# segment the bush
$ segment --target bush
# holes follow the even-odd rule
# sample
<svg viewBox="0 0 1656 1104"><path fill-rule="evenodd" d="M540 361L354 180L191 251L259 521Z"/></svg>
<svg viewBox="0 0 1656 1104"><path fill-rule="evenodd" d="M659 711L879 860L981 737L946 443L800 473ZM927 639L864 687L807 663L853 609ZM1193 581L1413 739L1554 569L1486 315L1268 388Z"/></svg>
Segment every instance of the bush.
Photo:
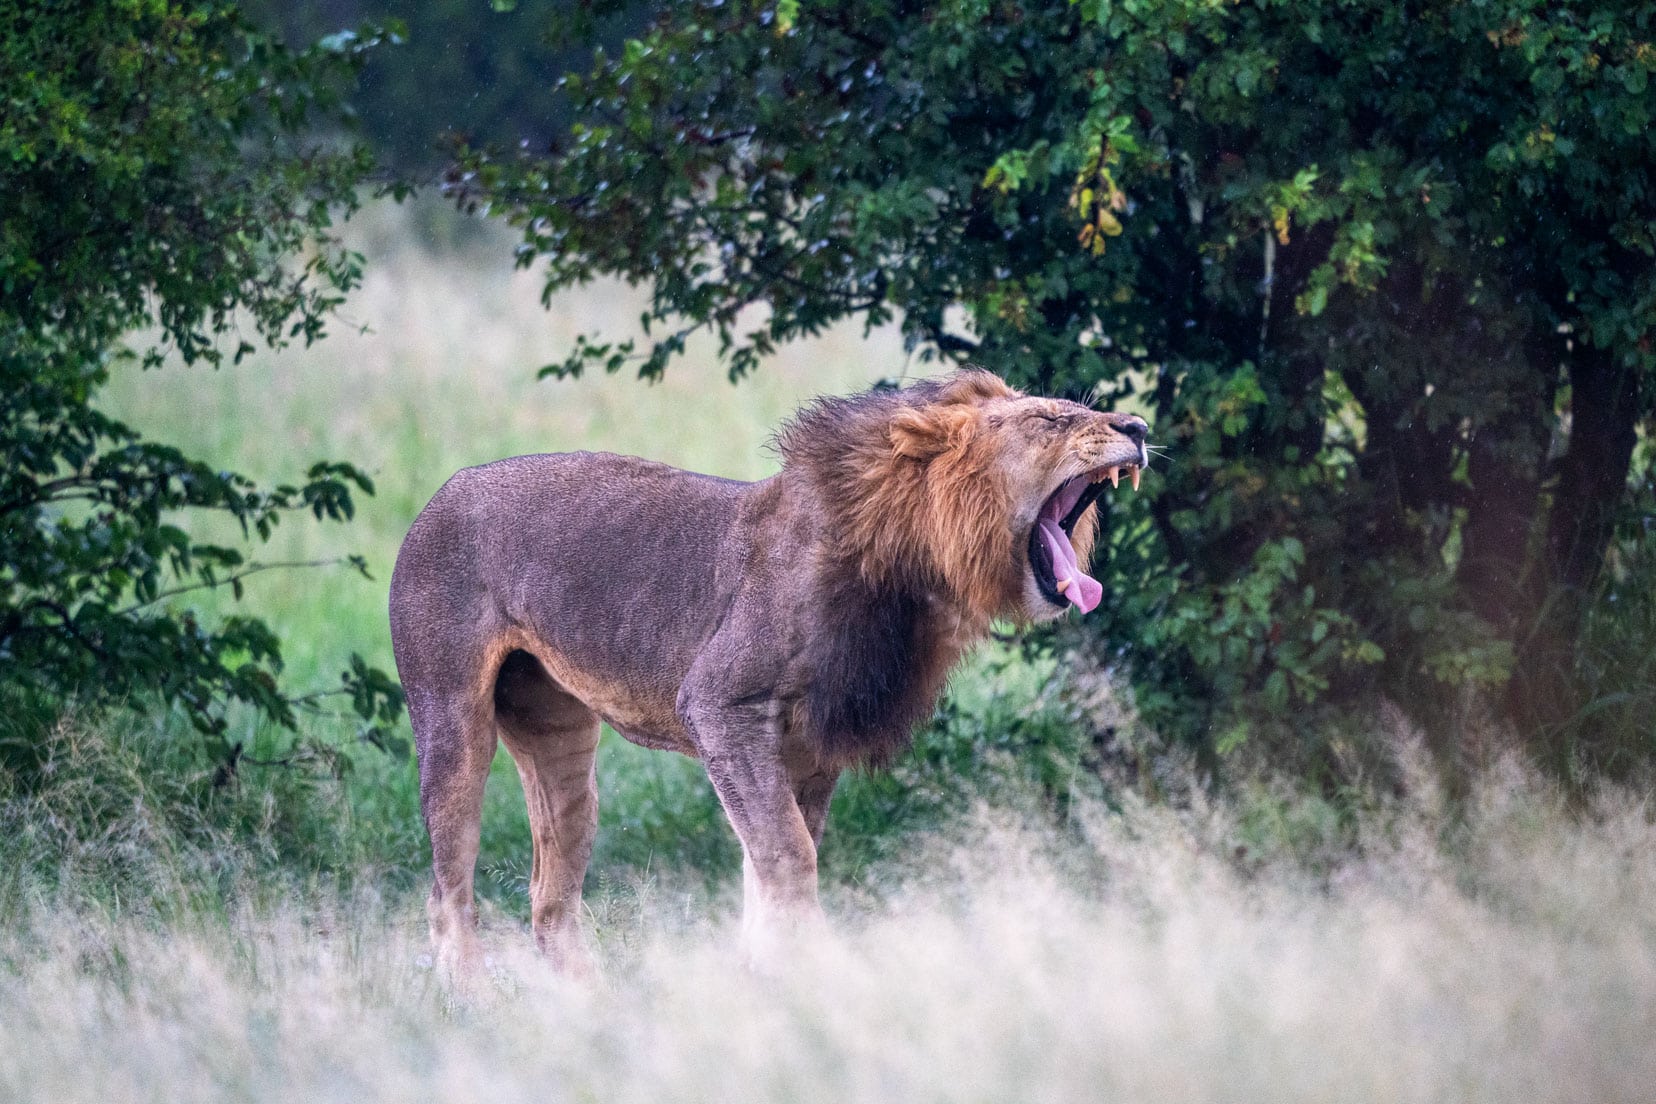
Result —
<svg viewBox="0 0 1656 1104"><path fill-rule="evenodd" d="M347 463L318 462L292 483L266 489L149 440L93 408L112 371L154 367L170 356L187 364L240 360L259 340L273 346L321 337L327 315L359 278L361 260L331 235L334 218L355 209L357 185L372 166L365 151L315 134L342 121L341 93L377 36L343 34L308 50L289 51L250 29L232 4L81 0L8 5L0 15L0 69L8 73L0 132L0 689L39 706L74 701L84 710L156 701L178 708L230 760L236 751L226 739L225 703L242 702L284 726L306 700L280 687L280 642L257 618L234 616L209 625L178 600L192 591L227 585L239 595L242 577L264 568L235 548L195 541L175 522L181 513L221 513L261 540L290 511L338 520L352 517L354 493L373 493L368 477ZM356 659L342 684L371 739L385 743L401 697L390 678Z"/></svg>

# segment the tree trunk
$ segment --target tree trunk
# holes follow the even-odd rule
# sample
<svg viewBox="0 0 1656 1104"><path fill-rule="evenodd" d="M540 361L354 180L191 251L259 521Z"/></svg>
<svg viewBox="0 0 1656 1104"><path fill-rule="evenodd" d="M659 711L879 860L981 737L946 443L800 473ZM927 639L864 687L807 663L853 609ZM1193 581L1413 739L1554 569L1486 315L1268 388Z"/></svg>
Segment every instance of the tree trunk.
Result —
<svg viewBox="0 0 1656 1104"><path fill-rule="evenodd" d="M1529 552L1536 527L1547 442L1544 421L1532 411L1510 413L1477 429L1468 447L1468 474L1471 485L1456 582L1472 610L1501 635L1512 639L1535 617L1536 591L1529 578Z"/></svg>
<svg viewBox="0 0 1656 1104"><path fill-rule="evenodd" d="M1535 614L1519 650L1518 666L1511 684L1507 709L1519 724L1553 737L1578 709L1573 678L1575 651L1591 592L1597 580L1625 492L1636 435L1639 400L1637 375L1633 369L1615 364L1611 353L1578 345L1570 362L1571 401L1569 446L1561 462L1536 581Z"/></svg>
<svg viewBox="0 0 1656 1104"><path fill-rule="evenodd" d="M1422 525L1430 516L1438 527L1461 495L1453 476L1459 435L1453 419L1430 417L1427 378L1408 361L1430 357L1403 358L1395 355L1424 333L1442 341L1456 333L1468 315L1463 288L1428 273L1420 262L1400 257L1376 293L1364 301L1361 316L1346 320L1348 345L1359 345L1364 330L1374 356L1345 358L1341 377L1363 410L1367 438L1357 457L1358 472L1372 499L1364 534L1380 552L1406 551L1424 565L1439 553L1440 534L1428 533Z"/></svg>
<svg viewBox="0 0 1656 1104"><path fill-rule="evenodd" d="M1485 378L1485 386L1498 389L1491 402L1494 412L1489 422L1476 427L1467 447L1469 490L1456 583L1473 611L1502 636L1516 643L1536 617L1540 602L1533 559L1541 526L1543 485L1560 364L1565 351L1553 335L1532 332L1520 359L1514 360L1512 373L1503 380L1498 373ZM1505 405L1499 404L1499 390L1507 391Z"/></svg>

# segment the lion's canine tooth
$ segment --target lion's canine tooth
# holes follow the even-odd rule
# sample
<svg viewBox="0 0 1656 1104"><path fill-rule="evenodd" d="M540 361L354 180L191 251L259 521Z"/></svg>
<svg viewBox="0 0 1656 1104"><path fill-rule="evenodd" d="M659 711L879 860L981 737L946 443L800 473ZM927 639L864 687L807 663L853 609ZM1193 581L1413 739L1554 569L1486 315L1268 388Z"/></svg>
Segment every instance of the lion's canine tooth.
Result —
<svg viewBox="0 0 1656 1104"><path fill-rule="evenodd" d="M1119 487L1120 466L1110 468L1110 476L1113 487Z"/></svg>
<svg viewBox="0 0 1656 1104"><path fill-rule="evenodd" d="M1141 477L1141 468L1135 465L1131 470L1131 478L1132 486L1135 491L1139 489Z"/></svg>
<svg viewBox="0 0 1656 1104"><path fill-rule="evenodd" d="M1067 578L1058 581L1056 585L1057 592L1062 596L1072 584L1072 580Z"/></svg>

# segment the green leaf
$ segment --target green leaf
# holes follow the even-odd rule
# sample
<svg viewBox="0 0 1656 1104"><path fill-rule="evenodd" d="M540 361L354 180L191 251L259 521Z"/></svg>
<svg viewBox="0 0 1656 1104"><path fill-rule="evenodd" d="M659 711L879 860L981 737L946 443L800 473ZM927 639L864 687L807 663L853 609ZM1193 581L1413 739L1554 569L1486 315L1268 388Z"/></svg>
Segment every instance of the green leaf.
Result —
<svg viewBox="0 0 1656 1104"><path fill-rule="evenodd" d="M785 35L792 31L798 19L800 11L800 0L777 0L775 19L777 35Z"/></svg>

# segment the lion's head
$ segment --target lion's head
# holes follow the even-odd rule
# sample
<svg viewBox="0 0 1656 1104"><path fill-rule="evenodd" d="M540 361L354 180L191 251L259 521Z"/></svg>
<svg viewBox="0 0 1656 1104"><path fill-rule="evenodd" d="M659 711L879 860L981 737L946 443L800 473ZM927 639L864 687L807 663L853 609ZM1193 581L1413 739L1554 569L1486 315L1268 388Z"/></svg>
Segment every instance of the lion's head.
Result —
<svg viewBox="0 0 1656 1104"><path fill-rule="evenodd" d="M1146 460L1147 424L1137 416L1097 412L1074 402L1026 396L986 371L965 371L905 388L817 402L786 427L777 439L786 467L812 479L835 518L844 548L871 582L890 581L943 587L972 616L1036 621L1054 618L1071 606L1090 612L1101 600L1101 585L1085 572L1096 532L1095 497L1127 474L1135 487Z"/></svg>

